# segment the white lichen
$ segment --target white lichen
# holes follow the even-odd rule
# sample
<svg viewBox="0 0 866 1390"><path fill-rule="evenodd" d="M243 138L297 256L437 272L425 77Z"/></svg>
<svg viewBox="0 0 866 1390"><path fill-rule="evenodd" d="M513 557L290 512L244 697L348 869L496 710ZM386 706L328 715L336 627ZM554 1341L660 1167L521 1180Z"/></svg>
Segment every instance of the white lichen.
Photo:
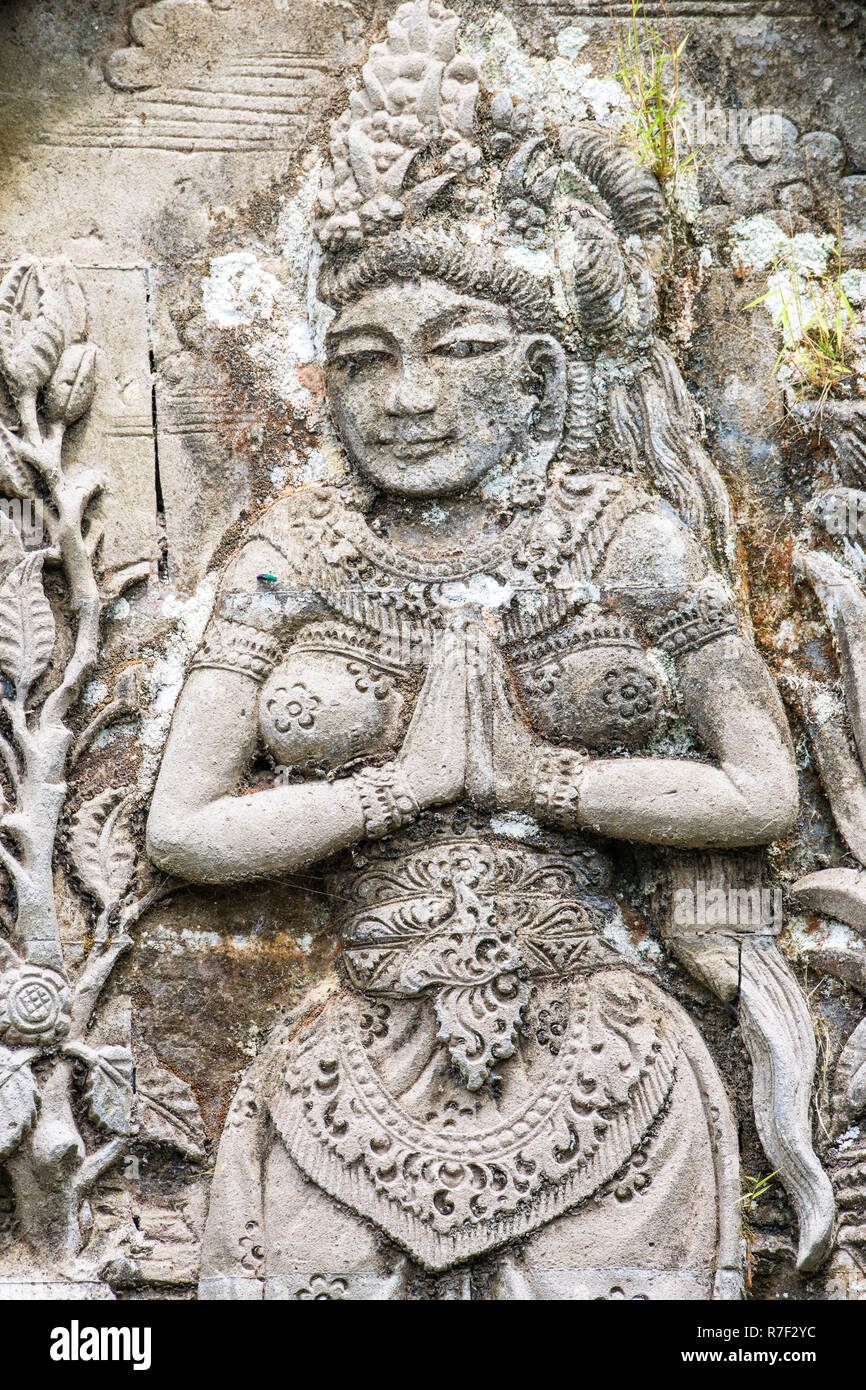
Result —
<svg viewBox="0 0 866 1390"><path fill-rule="evenodd" d="M276 276L261 266L254 252L247 250L238 250L211 259L209 272L202 284L202 300L205 316L219 328L234 328L272 320L276 303L281 291L280 283Z"/></svg>
<svg viewBox="0 0 866 1390"><path fill-rule="evenodd" d="M534 128L542 129L546 121L559 124L585 119L590 113L601 123L609 125L621 122L627 108L627 100L621 85L613 79L593 76L591 64L573 61L587 40L580 30L570 25L560 32L557 57L549 59L529 54L522 46L515 26L502 15L493 15L465 25L459 47L477 63L483 84L491 89L508 88L517 99L532 107Z"/></svg>
<svg viewBox="0 0 866 1390"><path fill-rule="evenodd" d="M795 269L803 276L820 276L826 273L830 256L834 248L834 238L829 234L798 233L792 236L787 233L771 218L762 213L733 222L729 230L729 237L732 263L746 270L758 271L784 267Z"/></svg>

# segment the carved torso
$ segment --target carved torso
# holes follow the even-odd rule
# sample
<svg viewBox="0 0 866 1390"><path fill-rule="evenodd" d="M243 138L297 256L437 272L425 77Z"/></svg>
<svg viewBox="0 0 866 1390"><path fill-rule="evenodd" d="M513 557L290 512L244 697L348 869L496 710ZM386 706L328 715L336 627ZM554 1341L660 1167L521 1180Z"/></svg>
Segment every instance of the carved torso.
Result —
<svg viewBox="0 0 866 1390"><path fill-rule="evenodd" d="M277 505L253 534L275 548L274 580L248 593L227 593L217 613L228 622L214 627L199 664L219 664L221 641L254 663L256 650L268 651L276 664L262 687L259 705L260 736L277 763L297 771L330 773L356 760L394 751L434 634L458 605L497 598L501 641L524 712L539 735L554 742L606 752L646 749L673 697L654 649L677 651L737 629L730 608L697 590L638 626L612 586L603 589L595 581L609 543L625 519L650 504L644 494L612 477L593 476L566 482L539 513L518 517L504 537L460 558L411 555L383 542L333 489L294 499L291 512ZM316 616L303 620L308 605Z"/></svg>
<svg viewBox="0 0 866 1390"><path fill-rule="evenodd" d="M326 869L326 884L341 939L340 972L348 987L299 1033L277 1044L269 1111L293 1158L327 1191L364 1209L427 1264L445 1264L550 1219L638 1158L675 1085L680 1036L656 992L630 975L610 934L618 918L605 856L578 839L457 808L422 815L409 830L354 848ZM272 577L225 590L198 661L260 673L259 736L275 760L297 777L342 775L364 761L387 758L398 748L438 630L476 597L497 615L499 645L513 677L515 699L539 737L614 755L648 749L673 698L663 652L710 641L737 628L731 608L701 590L631 606L613 583L599 584L608 548L627 519L652 506L644 493L610 476L587 476L556 487L541 510L519 515L503 536L461 557L412 555L382 540L334 489L310 490L267 512L252 537L270 547ZM473 1166L459 1161L470 1143L480 1156Z"/></svg>

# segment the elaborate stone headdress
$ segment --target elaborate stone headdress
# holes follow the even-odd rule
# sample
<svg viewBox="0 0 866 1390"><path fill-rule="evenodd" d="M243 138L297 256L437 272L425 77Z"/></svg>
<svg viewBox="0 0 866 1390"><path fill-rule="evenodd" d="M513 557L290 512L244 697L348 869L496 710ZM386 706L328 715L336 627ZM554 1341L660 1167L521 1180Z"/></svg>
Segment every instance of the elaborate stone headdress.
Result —
<svg viewBox="0 0 866 1390"><path fill-rule="evenodd" d="M663 255L668 213L658 183L603 126L585 123L554 131L509 91L483 92L475 63L457 50L458 15L432 0L413 0L398 7L384 42L373 45L363 71L363 89L352 93L348 110L331 125L330 156L316 210L316 233L325 253L318 293L336 308L386 279L430 276L510 305L521 328L555 332L569 351L570 410L559 461L570 468L597 466L601 415L609 412L612 442L621 462L649 477L695 530L714 539L725 558L731 558L731 511L723 483L699 443L684 384L670 351L654 335L658 313L652 271ZM595 381L599 349L617 359L616 381Z"/></svg>

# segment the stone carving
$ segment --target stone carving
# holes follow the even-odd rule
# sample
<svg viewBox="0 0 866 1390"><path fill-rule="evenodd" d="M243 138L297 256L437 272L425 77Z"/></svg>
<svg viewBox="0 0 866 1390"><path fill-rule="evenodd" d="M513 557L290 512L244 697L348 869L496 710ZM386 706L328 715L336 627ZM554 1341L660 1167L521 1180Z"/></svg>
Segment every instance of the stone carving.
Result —
<svg viewBox="0 0 866 1390"><path fill-rule="evenodd" d="M92 1248L79 1259L94 1224L88 1196L103 1174L122 1155L133 1133L148 1132L148 1089L133 1092L134 1057L127 1044L109 1041L101 1034L96 1005L119 958L132 944L131 932L144 911L169 888L160 878L141 897L135 895L136 853L128 826L135 799L128 787L111 787L80 802L71 817L66 809L67 768L107 723L134 704L134 682L120 680L114 701L73 741L72 717L82 689L98 658L106 591L99 583L102 531L92 505L109 482L94 468L71 467L63 446L66 430L90 410L96 383L96 347L88 341L86 303L72 265L21 260L0 283L0 370L16 417L11 427L0 423L0 471L5 497L28 503L38 521L28 549L9 511L1 519L0 666L2 680L0 857L6 886L0 953L0 1150L11 1184L23 1272L31 1281L35 1270L58 1291L65 1279L87 1291L106 1252ZM54 855L64 826L70 866L95 909L90 948L77 968L67 958L56 895ZM61 597L49 588L43 567L54 567L62 584ZM3 1274L15 1286L14 1259Z"/></svg>
<svg viewBox="0 0 866 1390"><path fill-rule="evenodd" d="M797 551L794 557L796 572L811 586L827 619L841 673L842 699L805 677L800 683L798 693L812 753L840 835L859 866L866 864L866 778L863 771L862 687L864 671L863 635L866 606L862 585L864 574L859 522L866 496L863 491L864 424L862 407L854 403L829 400L820 411L820 421L842 483L818 494L812 503L813 516L826 544L840 546L839 560L824 548ZM831 867L808 874L795 883L793 893L805 909L843 923L862 934L866 928L866 872L863 867ZM866 1017L847 1038L837 1058L831 1081L831 1137L837 1140L864 1110L863 1072ZM864 1268L863 1232L856 1215L863 1189L862 1148L856 1144L839 1152L833 1173L843 1212L839 1238L840 1255L852 1262L861 1286ZM863 990L857 948L849 943L831 951L818 950L814 957L822 970ZM802 403L799 414L811 414L810 403Z"/></svg>
<svg viewBox="0 0 866 1390"><path fill-rule="evenodd" d="M737 1297L741 1283L737 1141L724 1088L699 1032L678 1004L621 955L610 929L617 911L610 841L643 843L671 861L674 886L692 871L689 852L763 846L789 832L797 810L796 776L784 709L754 646L732 578L734 532L726 489L700 442L682 376L656 332L654 272L665 252L665 208L656 182L592 122L552 133L504 92L483 92L473 63L455 47L457 16L436 3L401 4L363 69L363 85L331 128L330 160L316 211L319 307L325 316L324 364L329 406L348 464L343 480L292 491L254 521L224 573L211 619L176 709L148 819L149 855L164 873L203 884L233 884L321 867L343 944L338 973L277 1030L243 1078L222 1132L203 1243L200 1297L379 1298L474 1296L476 1257L488 1256L487 1297ZM757 1130L798 1214L800 1268L815 1269L830 1247L833 1191L813 1149L808 1114L816 1054L811 1018L771 932L670 923L670 950L722 1000L736 1001L753 1066ZM659 743L662 721L676 706L702 751L673 754ZM620 465L597 471L596 438L611 427ZM248 779L259 746L279 770L268 787Z"/></svg>
<svg viewBox="0 0 866 1390"><path fill-rule="evenodd" d="M228 152L265 153L275 145L296 138L306 109L327 89L337 62L350 60L359 20L348 0L334 0L321 8L298 0L295 17L308 42L299 50L286 43L286 11L274 5L251 0L223 5L202 5L193 0L161 0L140 6L131 17L131 45L111 52L104 68L112 100L95 116L70 120L39 130L40 143L67 148L126 148L191 153ZM202 58L210 60L203 73Z"/></svg>

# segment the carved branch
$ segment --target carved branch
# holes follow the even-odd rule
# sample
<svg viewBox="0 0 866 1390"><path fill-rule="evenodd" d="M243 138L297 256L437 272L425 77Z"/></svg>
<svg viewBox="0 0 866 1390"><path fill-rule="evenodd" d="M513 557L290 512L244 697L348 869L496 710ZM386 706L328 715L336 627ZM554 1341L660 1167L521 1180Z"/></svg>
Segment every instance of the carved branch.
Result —
<svg viewBox="0 0 866 1390"><path fill-rule="evenodd" d="M12 878L20 893L21 888L29 882L29 875L20 861L16 859L0 839L0 862Z"/></svg>
<svg viewBox="0 0 866 1390"><path fill-rule="evenodd" d="M115 1136L85 1159L80 1168L75 1185L76 1195L80 1198L86 1194L102 1174L117 1161L127 1147L129 1142L127 1136Z"/></svg>
<svg viewBox="0 0 866 1390"><path fill-rule="evenodd" d="M103 730L124 717L135 714L138 709L134 669L131 682L126 678L128 673L124 671L118 680L116 697L97 713L75 741L70 752L69 759L71 764L75 763L98 735Z"/></svg>
<svg viewBox="0 0 866 1390"><path fill-rule="evenodd" d="M72 1004L70 1040L83 1038L101 992L117 961L134 943L129 931L149 909L175 892L181 885L177 880L167 877L160 877L150 890L140 898L120 910L114 936L107 937L108 922L117 909L117 904L111 905L101 913L94 943L74 988Z"/></svg>
<svg viewBox="0 0 866 1390"><path fill-rule="evenodd" d="M5 737L0 734L0 757L5 767L14 791L19 792L21 770L17 755L13 747Z"/></svg>

